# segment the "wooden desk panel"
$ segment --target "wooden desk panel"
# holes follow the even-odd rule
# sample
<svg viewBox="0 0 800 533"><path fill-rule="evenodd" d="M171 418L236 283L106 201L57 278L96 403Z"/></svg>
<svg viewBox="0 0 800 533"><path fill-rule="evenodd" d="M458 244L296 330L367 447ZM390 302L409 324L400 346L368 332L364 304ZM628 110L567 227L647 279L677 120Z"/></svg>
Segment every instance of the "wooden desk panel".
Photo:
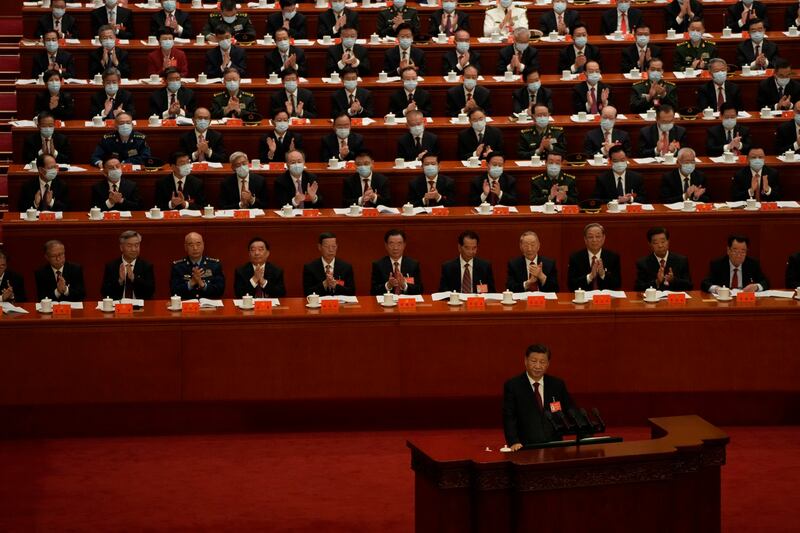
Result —
<svg viewBox="0 0 800 533"><path fill-rule="evenodd" d="M365 148L371 149L377 161L393 161L396 155L396 140L407 131L406 125L385 126L382 119L367 126L355 126L351 128L365 136ZM84 121L67 121L66 127L58 130L70 136L74 164L88 163L93 151L107 129L84 127ZM258 126L213 126L224 134L226 148L242 150L257 158L261 137L273 128L266 119ZM147 135L148 143L154 156L167 159L170 153L180 149L179 137L186 131L190 131L190 127L174 127L148 127L146 120L140 120L135 129ZM291 126L303 134L304 149L308 161L321 161L321 138L333 132L331 119L313 119L311 123ZM451 124L449 118L436 117L425 127L439 137L442 160L457 160L457 134L470 125ZM554 117L554 124L566 128L568 153L582 153L584 137L589 130L599 127L599 120L580 123L572 122L568 116L559 115ZM768 154L774 154L774 130L787 119L781 118L768 119L751 118L741 119L741 123L749 126L753 141L760 141ZM495 116L492 125L501 129L504 140L504 152L510 157L516 157L520 129L532 127L532 123L520 125L503 116ZM717 120L682 120L675 122L687 128L687 144L696 150L698 155L705 155L706 132L709 125L718 124ZM634 152L638 152L639 129L653 123L642 120L639 116L629 116L628 120L617 122L617 127L629 132ZM21 161L24 138L34 132L34 128L23 128L13 127L12 132L12 144L15 163ZM759 115L755 112L751 112L755 118Z"/></svg>
<svg viewBox="0 0 800 533"><path fill-rule="evenodd" d="M492 262L497 288L505 287L507 261L519 254L518 239L521 232L533 229L540 235L542 255L556 259L561 289L567 291L567 265L569 254L583 248L582 229L588 222L601 222L607 229L606 247L621 254L623 288L632 289L635 279L635 260L650 253L645 235L648 228L658 225L667 226L672 236L672 250L689 256L695 288L706 275L709 262L725 253L725 243L729 233L741 233L751 237L750 255L761 260L763 269L773 286L783 286L786 258L799 248L796 236L800 230L800 215L793 210L770 212L723 211L708 213L679 213L657 206L656 211L634 214L532 215L523 206L520 213L503 216L478 216L469 208L453 208L448 217L383 215L375 219L337 216L325 209L321 218L284 219L269 211L266 216L248 220L215 219L146 220L143 213L135 213L131 220L89 222L86 212L66 213L64 221L31 223L19 220L19 213L6 213L3 223L5 248L12 257L9 267L23 274L29 294L35 295L33 273L43 263L41 246L47 239L60 238L66 245L68 260L83 265L88 297L98 298L104 263L117 256L117 238L122 231L133 228L143 234L142 257L154 263L157 297L167 298L171 262L184 256L183 236L191 230L204 235L206 254L222 261L226 278L226 296L233 296L233 270L247 261L247 242L258 234L271 242L271 260L284 269L288 296L302 296L302 265L318 256L317 237L321 231L332 231L338 236L340 257L353 265L358 295L369 293L371 262L385 255L382 238L385 231L394 227L404 229L409 237L407 254L420 260L424 286L427 293L438 290L441 263L457 256L457 235L467 228L480 234L480 256Z"/></svg>
<svg viewBox="0 0 800 533"><path fill-rule="evenodd" d="M324 163L309 163L306 169L316 175L320 184L320 192L327 207L344 207L342 200L342 182L353 170L329 170ZM731 177L740 167L736 165L719 165L704 157L698 166L706 175L708 182L708 191L712 201L723 202L730 199ZM87 166L88 172L76 172L67 174L70 202L73 210L88 210L91 206L91 186L102 179L99 171ZM409 182L420 174L420 170L393 168L393 163L377 162L374 170L386 175L390 182L392 205L401 206L407 199ZM464 167L459 162L445 161L440 164L440 172L456 180L456 196L458 205L467 205L471 182L483 171ZM139 187L144 210L154 205L155 182L169 174L169 168L156 172L141 171L126 174L127 178L133 179ZM781 185L784 200L800 200L800 181L792 179L800 163L784 163L771 156L766 159L768 165L778 169L784 178ZM542 166L535 170L509 162L505 171L517 179L518 204L528 206L531 187L531 177L543 171ZM650 202L659 202L661 176L671 168L656 164L639 166L631 161L631 168L645 175L645 186ZM605 169L586 165L582 167L570 167L566 171L576 176L580 200L592 198L597 175ZM204 180L206 198L210 205L219 206L220 187L223 179L233 172L226 165L226 169L202 171L195 174ZM8 195L10 208L16 211L22 184L34 176L33 172L24 170L22 165L12 165L8 175ZM269 199L271 207L278 209L273 192L275 180L284 170L257 170L259 174L266 176L270 193Z"/></svg>
<svg viewBox="0 0 800 533"><path fill-rule="evenodd" d="M512 93L521 86L521 82L496 82L488 73L481 84L492 92L492 114L496 116L507 116L513 112ZM390 96L400 88L400 83L378 83L376 78L366 78L358 85L371 91L376 117L381 117L388 113ZM575 83L561 80L559 75L544 75L541 80L544 86L552 90L554 109L562 113L572 109L572 91ZM621 114L630 113L631 80L626 79L620 74L603 74L603 81L612 87L612 102ZM435 116L443 116L447 108L446 94L448 89L457 84L445 82L440 76L426 76L422 86L430 93ZM309 79L310 83L301 85L313 91L319 118L331 117L331 96L341 85L324 84L320 79ZM94 85L67 85L65 90L71 93L75 102L75 119L90 119L90 99L100 88ZM18 116L25 118L35 116L35 98L44 89L43 85L17 85L16 87ZM679 80L669 73L664 78L677 84L680 106L696 105L698 89L709 80L702 78ZM157 90L163 90L164 85L135 84L124 87L133 93L138 118L147 118L150 114L150 95ZM745 107L749 109L756 109L758 85L765 77L737 77L732 80L739 86ZM244 89L255 94L259 107L263 112L268 113L270 97L276 91L281 90L280 86L268 86L264 78L255 78L252 84L245 85ZM206 85L187 82L186 86L194 91L198 106L210 107L213 95L222 90L221 84Z"/></svg>
<svg viewBox="0 0 800 533"><path fill-rule="evenodd" d="M630 45L629 41L611 41L602 37L590 37L589 43L601 46L602 69L609 73L620 73L621 50ZM139 40L132 40L130 44L123 47L129 54L132 77L139 78L147 77L147 55L157 47L142 45ZM565 43L536 42L541 71L546 74L558 74L558 55ZM429 75L442 73L442 56L453 46L446 44L433 44L426 42L417 44L426 53L426 71ZM328 47L317 44L304 48L310 77L320 77L324 75ZM247 77L265 77L265 63L262 58L264 53L274 47L257 44L246 47L248 62ZM84 38L80 45L64 45L64 49L76 55L76 75L80 78L88 78L88 54L97 47ZM196 77L205 67L206 52L214 46L208 44L203 46L187 45L180 47L186 54L191 69L190 74ZM665 63L665 70L672 70L674 48L680 41L666 40L664 35L652 35L651 43L662 46L662 57ZM768 37L778 45L781 56L790 57L798 48L799 38L789 38L778 32L771 32ZM480 51L484 68L489 67L497 56L501 43L480 43L474 38L471 48ZM33 57L44 49L40 46L20 46L20 73L32 73ZM379 72L383 63L385 51L393 46L386 44L375 45L367 44L368 53L374 74ZM719 56L731 63L735 62L736 48L740 41L733 39L716 39Z"/></svg>

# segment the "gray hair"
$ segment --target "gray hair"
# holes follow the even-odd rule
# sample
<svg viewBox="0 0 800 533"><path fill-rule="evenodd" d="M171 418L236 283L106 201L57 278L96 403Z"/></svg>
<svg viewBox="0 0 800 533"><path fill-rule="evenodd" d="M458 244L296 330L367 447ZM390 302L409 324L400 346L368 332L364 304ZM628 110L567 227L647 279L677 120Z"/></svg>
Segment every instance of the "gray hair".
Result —
<svg viewBox="0 0 800 533"><path fill-rule="evenodd" d="M48 240L44 245L44 249L45 253L48 253L51 248L58 245L65 246L62 244L64 243L59 240L54 239L52 240Z"/></svg>
<svg viewBox="0 0 800 533"><path fill-rule="evenodd" d="M142 236L137 231L133 230L126 230L120 234L119 239L120 244L124 243L125 241L129 239L138 237L141 242Z"/></svg>
<svg viewBox="0 0 800 533"><path fill-rule="evenodd" d="M237 151L232 153L229 157L229 161L232 165L233 164L235 160L241 157L243 157L248 160L249 160L249 158L247 154L243 152L239 151Z"/></svg>

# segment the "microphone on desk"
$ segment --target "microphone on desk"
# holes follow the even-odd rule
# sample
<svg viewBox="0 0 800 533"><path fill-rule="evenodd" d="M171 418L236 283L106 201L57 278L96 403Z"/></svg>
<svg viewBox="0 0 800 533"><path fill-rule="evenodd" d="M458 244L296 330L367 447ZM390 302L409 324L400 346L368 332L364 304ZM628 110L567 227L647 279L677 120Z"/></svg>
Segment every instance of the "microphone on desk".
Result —
<svg viewBox="0 0 800 533"><path fill-rule="evenodd" d="M591 409L591 412L597 422L595 428L598 433L603 433L606 429L606 425L603 419L600 414L600 413L597 407Z"/></svg>
<svg viewBox="0 0 800 533"><path fill-rule="evenodd" d="M569 414L575 422L576 428L579 433L585 433L587 429L592 433L593 429L584 416L576 408L572 408L569 410Z"/></svg>
<svg viewBox="0 0 800 533"><path fill-rule="evenodd" d="M563 433L566 429L562 423L555 417L553 415L550 411L545 410L544 413L545 417L552 426L557 433Z"/></svg>
<svg viewBox="0 0 800 533"><path fill-rule="evenodd" d="M555 413L555 417L559 420L564 429L565 433L573 433L576 428L575 425L570 422L568 418L564 415L563 411L560 410Z"/></svg>

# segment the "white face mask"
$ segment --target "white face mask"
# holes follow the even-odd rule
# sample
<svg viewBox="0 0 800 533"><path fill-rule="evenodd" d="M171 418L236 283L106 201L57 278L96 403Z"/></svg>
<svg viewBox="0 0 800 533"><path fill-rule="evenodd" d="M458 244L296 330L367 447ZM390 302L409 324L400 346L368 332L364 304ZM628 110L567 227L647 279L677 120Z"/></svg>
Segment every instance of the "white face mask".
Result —
<svg viewBox="0 0 800 533"><path fill-rule="evenodd" d="M191 172L192 168L192 165L187 163L178 167L178 172L179 176L184 177L188 176Z"/></svg>

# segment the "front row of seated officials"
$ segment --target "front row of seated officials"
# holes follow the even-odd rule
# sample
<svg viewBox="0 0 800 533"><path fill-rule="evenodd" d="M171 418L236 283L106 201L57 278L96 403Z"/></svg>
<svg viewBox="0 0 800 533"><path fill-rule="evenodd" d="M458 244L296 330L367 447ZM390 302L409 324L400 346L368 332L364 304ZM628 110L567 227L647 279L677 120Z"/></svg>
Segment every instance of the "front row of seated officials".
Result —
<svg viewBox="0 0 800 533"><path fill-rule="evenodd" d="M191 231L184 239L185 257L174 261L171 268L170 293L185 299L222 297L226 283L221 261L205 254L203 236ZM568 268L568 290L621 289L620 256L605 247L605 230L600 224L590 223L584 229L585 248L570 254ZM120 256L105 265L100 294L116 299L126 298L151 299L156 291L152 264L140 257L142 235L129 229L119 236ZM662 227L653 227L646 233L651 253L637 260L635 290L642 291L651 286L659 290L685 291L694 289L687 258L670 250L669 231ZM424 288L419 262L405 254L407 239L404 231L392 228L384 236L386 255L372 263L370 294L423 294ZM750 292L766 290L770 286L757 260L748 256L749 239L741 234L728 237L726 254L710 263L707 277L701 283L702 290L714 294L723 286ZM442 264L438 290L471 294L497 292L491 263L478 256L479 235L467 229L458 236L458 256ZM303 265L302 276L304 295L357 295L353 267L338 255L338 242L334 233L324 232L318 238L319 257ZM506 288L515 292L559 292L557 268L554 260L539 254L541 244L535 231L525 231L519 239L520 255L508 261ZM66 261L65 245L57 240L50 240L44 246L46 264L35 273L37 299L49 298L56 301L83 301L86 295L82 266ZM282 297L286 295L283 270L269 261L271 247L265 239L254 237L248 244L248 262L234 270L234 292L237 298L247 294L257 297ZM7 268L7 255L0 250L0 301L24 302L26 298L23 277ZM800 255L799 251L788 258L784 285L789 288L800 287Z"/></svg>

